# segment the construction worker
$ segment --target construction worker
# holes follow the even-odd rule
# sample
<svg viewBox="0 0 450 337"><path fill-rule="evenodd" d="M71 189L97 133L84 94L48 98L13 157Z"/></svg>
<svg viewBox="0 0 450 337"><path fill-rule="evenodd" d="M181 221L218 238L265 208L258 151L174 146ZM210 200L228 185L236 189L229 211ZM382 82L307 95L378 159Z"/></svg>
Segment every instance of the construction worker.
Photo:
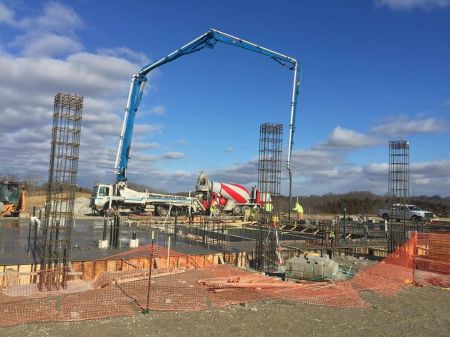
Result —
<svg viewBox="0 0 450 337"><path fill-rule="evenodd" d="M329 237L330 237L331 245L332 247L334 242L335 236L335 235L334 231L330 231Z"/></svg>
<svg viewBox="0 0 450 337"><path fill-rule="evenodd" d="M247 221L249 221L251 212L251 209L248 207L244 207L244 219L245 223Z"/></svg>
<svg viewBox="0 0 450 337"><path fill-rule="evenodd" d="M211 203L209 211L210 211L210 217L214 216L216 212L216 202L214 199Z"/></svg>
<svg viewBox="0 0 450 337"><path fill-rule="evenodd" d="M279 218L278 214L273 214L272 217L272 224L274 225L278 225L279 223Z"/></svg>
<svg viewBox="0 0 450 337"><path fill-rule="evenodd" d="M253 221L257 220L258 208L256 205L254 205L251 210L250 219L251 220Z"/></svg>
<svg viewBox="0 0 450 337"><path fill-rule="evenodd" d="M304 212L303 207L299 204L298 199L298 197L295 206L292 210L293 211L297 214L297 221L300 220L304 220Z"/></svg>

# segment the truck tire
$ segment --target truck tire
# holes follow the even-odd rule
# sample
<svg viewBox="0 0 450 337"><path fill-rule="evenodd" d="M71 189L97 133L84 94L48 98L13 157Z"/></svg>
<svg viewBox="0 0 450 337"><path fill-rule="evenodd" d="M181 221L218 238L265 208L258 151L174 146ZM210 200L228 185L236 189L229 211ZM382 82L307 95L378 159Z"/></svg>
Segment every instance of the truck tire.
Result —
<svg viewBox="0 0 450 337"><path fill-rule="evenodd" d="M389 215L386 213L385 212L382 216L383 219L387 221L390 219Z"/></svg>
<svg viewBox="0 0 450 337"><path fill-rule="evenodd" d="M411 217L412 222L419 222L421 219L421 217L415 215Z"/></svg>
<svg viewBox="0 0 450 337"><path fill-rule="evenodd" d="M242 214L242 208L239 206L237 206L233 208L233 215L234 215L238 216Z"/></svg>
<svg viewBox="0 0 450 337"><path fill-rule="evenodd" d="M169 210L167 206L166 206L161 205L157 206L157 215L160 216L164 216L164 217L168 215L169 211Z"/></svg>
<svg viewBox="0 0 450 337"><path fill-rule="evenodd" d="M252 209L248 206L243 206L242 209L242 215L245 215L246 212L249 212L247 211Z"/></svg>

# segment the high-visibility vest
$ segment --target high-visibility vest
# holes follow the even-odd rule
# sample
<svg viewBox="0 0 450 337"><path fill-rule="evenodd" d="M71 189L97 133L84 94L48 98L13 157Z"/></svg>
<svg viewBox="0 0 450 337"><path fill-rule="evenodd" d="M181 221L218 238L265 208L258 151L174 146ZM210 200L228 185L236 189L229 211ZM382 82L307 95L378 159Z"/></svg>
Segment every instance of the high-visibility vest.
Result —
<svg viewBox="0 0 450 337"><path fill-rule="evenodd" d="M270 203L266 203L265 207L265 211L267 212L271 212L272 210L272 204Z"/></svg>

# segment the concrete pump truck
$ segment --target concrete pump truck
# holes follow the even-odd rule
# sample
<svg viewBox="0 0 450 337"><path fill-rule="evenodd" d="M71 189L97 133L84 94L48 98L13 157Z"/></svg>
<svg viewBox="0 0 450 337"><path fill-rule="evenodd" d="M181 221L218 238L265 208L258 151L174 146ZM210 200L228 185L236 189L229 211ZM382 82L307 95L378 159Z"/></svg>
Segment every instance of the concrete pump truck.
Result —
<svg viewBox="0 0 450 337"><path fill-rule="evenodd" d="M298 93L300 84L300 67L295 59L273 51L255 44L211 28L209 31L195 39L163 58L142 68L139 72L132 77L117 154L114 170L117 181L113 184L97 184L94 188L90 202L90 206L95 213L101 213L124 208L136 211L154 211L159 215L166 215L172 210L177 209L184 212L193 213L205 210L201 202L196 198L171 195L140 192L133 190L127 186L127 178L126 174L130 151L135 117L140 104L149 73L153 70L180 57L199 51L206 47L211 49L218 42L241 48L264 55L284 66L288 66L294 73L294 77L290 112L289 139L287 165L289 176L289 195L291 196L292 177L290 164L295 126L295 117Z"/></svg>

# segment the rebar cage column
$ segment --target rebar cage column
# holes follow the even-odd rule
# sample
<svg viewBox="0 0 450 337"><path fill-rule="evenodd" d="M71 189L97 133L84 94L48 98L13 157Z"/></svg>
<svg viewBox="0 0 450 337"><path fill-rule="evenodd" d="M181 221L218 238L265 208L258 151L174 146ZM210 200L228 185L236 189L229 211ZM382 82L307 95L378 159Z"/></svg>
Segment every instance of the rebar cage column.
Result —
<svg viewBox="0 0 450 337"><path fill-rule="evenodd" d="M260 231L256 241L256 253L255 266L257 270L274 271L276 268L276 248L277 234L273 215L279 211L277 202L280 195L282 152L282 142L283 124L264 123L260 127L259 155L258 172L258 186L260 193L262 204L261 215L259 221Z"/></svg>
<svg viewBox="0 0 450 337"><path fill-rule="evenodd" d="M83 97L75 95L58 93L54 98L54 108L49 172L45 213L45 219L43 224L42 241L40 249L41 269L38 286L40 290L46 289L51 290L67 287L67 280L68 262L71 245L71 231L74 220L74 204L77 178L83 101Z"/></svg>
<svg viewBox="0 0 450 337"><path fill-rule="evenodd" d="M258 187L261 194L261 198L264 203L273 203L280 194L281 174L282 152L282 140L283 124L264 123L260 127L259 157L258 170ZM273 211L273 207L264 207L263 209L264 213L271 213L265 215L270 215ZM263 217L267 223L270 223L270 219L266 217Z"/></svg>
<svg viewBox="0 0 450 337"><path fill-rule="evenodd" d="M389 173L388 196L395 198L405 198L409 197L409 150L410 146L408 141L402 140L398 140L396 141L389 141Z"/></svg>
<svg viewBox="0 0 450 337"><path fill-rule="evenodd" d="M410 145L408 141L404 140L397 140L393 141L389 141L389 166L388 189L388 196L390 200L389 210L389 216L390 220L388 226L389 226L388 237L388 251L392 252L401 246L406 241L407 237L406 229L407 225L406 213L403 209L409 196L409 153ZM391 206L395 204L401 204L395 211ZM398 219L401 213L394 215L394 212L403 212L403 218Z"/></svg>

